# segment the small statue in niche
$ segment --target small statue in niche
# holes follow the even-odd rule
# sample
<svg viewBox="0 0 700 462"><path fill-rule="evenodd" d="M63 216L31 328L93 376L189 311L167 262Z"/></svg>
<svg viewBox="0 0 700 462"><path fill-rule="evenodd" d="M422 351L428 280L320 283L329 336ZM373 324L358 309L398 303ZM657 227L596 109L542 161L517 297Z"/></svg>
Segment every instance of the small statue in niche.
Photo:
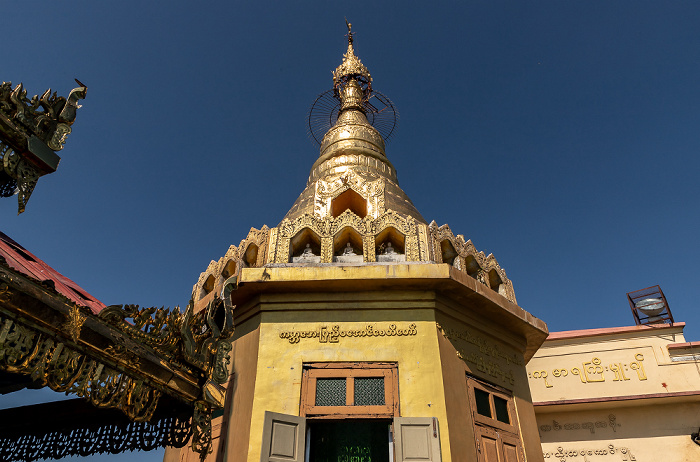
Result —
<svg viewBox="0 0 700 462"><path fill-rule="evenodd" d="M306 246L301 255L302 258L307 258L315 256L311 248L310 243L307 243Z"/></svg>
<svg viewBox="0 0 700 462"><path fill-rule="evenodd" d="M350 242L348 242L345 247L342 254L344 256L355 256L356 254Z"/></svg>
<svg viewBox="0 0 700 462"><path fill-rule="evenodd" d="M388 242L385 247L384 250L383 255L395 255L397 254L394 248L393 247L391 242Z"/></svg>
<svg viewBox="0 0 700 462"><path fill-rule="evenodd" d="M333 257L335 262L346 263L362 263L364 258L362 254L357 254L351 242L347 242L344 248L337 255Z"/></svg>
<svg viewBox="0 0 700 462"><path fill-rule="evenodd" d="M397 252L396 248L392 245L391 240L383 244L378 248L377 262L406 262L406 255Z"/></svg>
<svg viewBox="0 0 700 462"><path fill-rule="evenodd" d="M320 256L316 255L313 251L310 243L307 243L300 255L292 258L292 263L303 263L307 264L312 263L320 263Z"/></svg>

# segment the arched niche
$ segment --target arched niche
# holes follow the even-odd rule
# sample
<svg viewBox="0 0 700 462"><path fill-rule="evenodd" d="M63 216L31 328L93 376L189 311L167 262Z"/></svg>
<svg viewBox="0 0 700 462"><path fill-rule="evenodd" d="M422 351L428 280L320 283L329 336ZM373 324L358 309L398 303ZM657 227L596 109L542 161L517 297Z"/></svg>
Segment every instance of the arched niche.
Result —
<svg viewBox="0 0 700 462"><path fill-rule="evenodd" d="M468 275L475 279L476 279L481 268L473 255L468 255L465 259L464 271L466 271Z"/></svg>
<svg viewBox="0 0 700 462"><path fill-rule="evenodd" d="M488 274L489 285L491 289L500 294L505 296L505 286L501 278L496 269L491 269Z"/></svg>
<svg viewBox="0 0 700 462"><path fill-rule="evenodd" d="M246 249L243 260L247 267L256 267L257 265L258 251L259 249L257 245L252 242Z"/></svg>
<svg viewBox="0 0 700 462"><path fill-rule="evenodd" d="M356 215L361 218L367 217L367 201L359 194L352 189L348 189L333 199L331 203L331 214L333 217L337 217L347 210L351 210Z"/></svg>
<svg viewBox="0 0 700 462"><path fill-rule="evenodd" d="M404 234L400 232L395 228L390 226L383 230L375 236L375 254L378 262L384 262L405 261L405 246L406 238Z"/></svg>
<svg viewBox="0 0 700 462"><path fill-rule="evenodd" d="M210 274L205 280L202 286L201 297L199 298L201 298L212 292L214 289L216 280L215 280L214 276Z"/></svg>
<svg viewBox="0 0 700 462"><path fill-rule="evenodd" d="M444 239L446 240L441 241L440 244L442 256L442 262L447 263L454 266L454 260L458 255L452 243L448 239Z"/></svg>
<svg viewBox="0 0 700 462"><path fill-rule="evenodd" d="M221 274L224 279L226 279L230 277L236 273L236 262L233 260L228 260L226 264L224 266Z"/></svg>
<svg viewBox="0 0 700 462"><path fill-rule="evenodd" d="M350 261L362 261L362 256L364 251L363 246L363 240L361 235L351 227L347 226L334 235L333 248L334 259L337 261L341 261L345 260ZM354 255L348 255L346 249L348 249L348 242ZM351 258L356 256L360 258ZM344 257L339 259L336 257Z"/></svg>
<svg viewBox="0 0 700 462"><path fill-rule="evenodd" d="M304 256L305 254L311 257L308 253L307 246L313 257L317 257L320 263L321 247L321 239L316 233L309 228L305 228L300 231L290 240L289 251L289 261L291 262ZM304 260L316 260L316 258L301 258Z"/></svg>

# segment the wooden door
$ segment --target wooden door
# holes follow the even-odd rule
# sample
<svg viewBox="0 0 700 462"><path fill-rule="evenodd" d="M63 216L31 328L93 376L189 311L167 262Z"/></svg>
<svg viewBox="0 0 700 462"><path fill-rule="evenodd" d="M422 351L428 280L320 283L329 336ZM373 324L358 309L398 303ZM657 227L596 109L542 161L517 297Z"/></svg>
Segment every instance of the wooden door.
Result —
<svg viewBox="0 0 700 462"><path fill-rule="evenodd" d="M520 441L517 436L492 428L479 425L475 425L475 435L479 462L523 462Z"/></svg>
<svg viewBox="0 0 700 462"><path fill-rule="evenodd" d="M516 436L503 433L500 434L501 442L503 450L503 462L523 462L522 457L522 449L520 439Z"/></svg>

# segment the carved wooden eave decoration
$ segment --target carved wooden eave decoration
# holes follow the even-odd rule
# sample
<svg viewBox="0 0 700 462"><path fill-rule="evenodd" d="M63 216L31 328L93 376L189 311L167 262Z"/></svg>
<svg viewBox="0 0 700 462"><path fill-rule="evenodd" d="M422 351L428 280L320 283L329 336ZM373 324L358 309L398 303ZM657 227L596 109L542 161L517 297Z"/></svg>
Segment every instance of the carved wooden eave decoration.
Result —
<svg viewBox="0 0 700 462"><path fill-rule="evenodd" d="M159 435L160 440L172 444L187 444L191 433L193 449L204 457L211 451L211 415L213 410L223 408L225 383L229 374L229 339L233 332L232 306L217 296L213 297L206 309L195 314L192 301L183 314L179 309L140 308L136 305L108 306L96 314L88 308L76 304L53 289L51 284L33 279L15 270L0 256L0 373L33 382L33 386L47 386L53 390L83 398L97 407L119 410L131 422L149 423L160 433L176 432L177 436ZM50 449L49 454L81 454L80 435L94 437L90 432L73 432L71 438L49 438L47 444L64 445ZM7 440L6 433L0 429L0 447L17 447L17 453L3 456L2 460L28 460L16 440ZM184 419L158 410L164 396L172 408L174 403L189 410L189 417ZM153 421L154 415L169 419L166 425ZM144 448L137 444L119 450Z"/></svg>
<svg viewBox="0 0 700 462"><path fill-rule="evenodd" d="M5 461L19 460L28 461L43 459L57 459L70 455L87 456L99 453L114 453L137 449L147 451L166 446L183 447L191 437L191 410L164 394L150 422L134 422L118 410L98 408L83 399L79 398L0 410L0 418L3 422L0 437L0 460Z"/></svg>
<svg viewBox="0 0 700 462"><path fill-rule="evenodd" d="M20 84L13 88L11 82L3 82L0 86L0 197L8 197L18 194L18 212L22 214L40 176L56 172L60 159L56 152L62 150L67 136L71 133L77 110L80 106L77 102L86 97L87 87L76 80L80 86L72 90L67 98L58 96L49 89L41 96L27 97L27 90Z"/></svg>

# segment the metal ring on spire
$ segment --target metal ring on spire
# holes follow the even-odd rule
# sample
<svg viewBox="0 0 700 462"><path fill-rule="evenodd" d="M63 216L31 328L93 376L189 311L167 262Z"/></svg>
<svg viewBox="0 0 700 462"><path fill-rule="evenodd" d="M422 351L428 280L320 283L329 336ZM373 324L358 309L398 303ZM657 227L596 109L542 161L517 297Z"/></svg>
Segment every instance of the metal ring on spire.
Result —
<svg viewBox="0 0 700 462"><path fill-rule="evenodd" d="M332 89L320 94L312 104L308 114L308 135L320 146L325 135L336 123L341 112L348 108L348 101L343 102L341 94L348 96L348 91L352 86L361 91L359 98L353 99L350 107L360 110L364 113L368 121L379 133L386 143L397 129L399 116L397 109L388 97L379 92L373 91L371 86L372 78L367 68L354 53L352 25L346 20L348 31L348 48L343 58L343 62L333 72L334 85Z"/></svg>
<svg viewBox="0 0 700 462"><path fill-rule="evenodd" d="M320 94L311 105L308 115L308 135L314 142L320 146L324 136L336 123L341 107L341 101L335 94L335 90L331 89ZM385 95L377 91L373 91L370 97L363 102L363 109L368 121L379 133L386 142L390 139L398 127L399 114L393 102Z"/></svg>

